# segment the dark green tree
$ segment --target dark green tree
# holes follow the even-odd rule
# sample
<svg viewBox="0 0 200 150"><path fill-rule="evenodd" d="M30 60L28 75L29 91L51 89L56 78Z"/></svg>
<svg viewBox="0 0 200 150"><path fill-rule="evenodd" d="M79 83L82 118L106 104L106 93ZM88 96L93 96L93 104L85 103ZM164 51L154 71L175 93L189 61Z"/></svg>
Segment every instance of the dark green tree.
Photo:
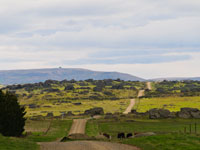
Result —
<svg viewBox="0 0 200 150"><path fill-rule="evenodd" d="M25 113L26 115L25 108L20 106L17 99L16 95L13 94L8 92L4 93L0 90L0 133L5 136L21 136L24 131L25 122L26 120L24 117Z"/></svg>

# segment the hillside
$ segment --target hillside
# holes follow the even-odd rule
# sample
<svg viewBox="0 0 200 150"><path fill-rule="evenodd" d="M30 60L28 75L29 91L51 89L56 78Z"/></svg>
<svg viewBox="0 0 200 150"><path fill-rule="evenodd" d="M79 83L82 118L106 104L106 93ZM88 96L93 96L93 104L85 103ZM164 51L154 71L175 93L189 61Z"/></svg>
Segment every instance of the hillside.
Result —
<svg viewBox="0 0 200 150"><path fill-rule="evenodd" d="M48 81L33 84L13 85L8 86L4 88L4 91L9 91L16 94L18 96L20 104L26 106L27 116L45 115L49 112L53 112L55 115L59 115L63 112L67 111L71 111L76 114L83 113L86 109L95 107L103 107L106 112L115 112L124 111L128 105L131 98L135 98L137 95L139 89L144 89L146 85L145 82L113 80L109 79L105 80L90 80L92 79L84 81L76 81L70 80L72 81L62 80L64 81L46 80Z"/></svg>
<svg viewBox="0 0 200 150"><path fill-rule="evenodd" d="M32 83L43 82L50 79L52 80L56 80L60 81L65 79L69 80L73 79L77 80L81 80L92 79L96 80L111 79L115 79L119 78L122 80L129 81L127 80L134 81L144 81L144 79L134 76L127 74L116 72L102 72L94 71L83 69L77 69L57 68L53 68L51 69L40 69L20 70L16 70L0 71L0 84L8 85L9 84L19 84Z"/></svg>
<svg viewBox="0 0 200 150"><path fill-rule="evenodd" d="M200 81L200 77L168 77L170 78L167 77L165 78L161 78L149 79L152 81L165 81L163 80L170 81L182 81L191 80L196 81Z"/></svg>

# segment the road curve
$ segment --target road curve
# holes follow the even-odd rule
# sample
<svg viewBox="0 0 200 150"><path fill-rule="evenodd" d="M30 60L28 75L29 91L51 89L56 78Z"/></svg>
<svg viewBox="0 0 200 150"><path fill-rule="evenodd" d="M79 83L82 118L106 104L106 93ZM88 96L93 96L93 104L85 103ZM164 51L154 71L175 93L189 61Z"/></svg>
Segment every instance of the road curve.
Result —
<svg viewBox="0 0 200 150"><path fill-rule="evenodd" d="M123 144L107 142L89 141L73 141L71 142L53 142L39 143L41 147L41 150L140 150L139 148L132 146Z"/></svg>
<svg viewBox="0 0 200 150"><path fill-rule="evenodd" d="M72 126L69 132L69 135L76 134L85 134L85 130L87 119L74 119L73 122Z"/></svg>
<svg viewBox="0 0 200 150"><path fill-rule="evenodd" d="M129 106L127 108L123 113L123 114L127 114L130 113L135 104L135 99L131 99L130 102Z"/></svg>

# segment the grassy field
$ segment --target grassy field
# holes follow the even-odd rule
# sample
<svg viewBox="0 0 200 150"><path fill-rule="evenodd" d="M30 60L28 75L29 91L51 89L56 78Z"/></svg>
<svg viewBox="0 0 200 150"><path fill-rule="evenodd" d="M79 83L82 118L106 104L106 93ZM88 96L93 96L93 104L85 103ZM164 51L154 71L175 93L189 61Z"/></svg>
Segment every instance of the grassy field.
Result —
<svg viewBox="0 0 200 150"><path fill-rule="evenodd" d="M22 85L12 85L5 88L4 91L8 90L16 94L18 97L20 104L25 106L27 112L26 117L28 117L40 115L45 116L49 112L53 112L56 117L62 114L60 112L71 111L75 114L83 113L87 109L95 107L103 107L106 112L112 112L110 113L119 112L123 112L129 104L131 98L135 98L137 95L139 89L143 89L146 85L145 82L124 81L112 80L108 80L76 81L55 81L49 80L43 83L28 84ZM80 106L73 103L82 103ZM36 107L30 107L34 105Z"/></svg>
<svg viewBox="0 0 200 150"><path fill-rule="evenodd" d="M67 135L72 123L72 120L57 120L49 121L51 120L37 121L32 121L30 120L26 122L26 124L25 128L27 132L31 132L33 134L27 137L30 141L39 142L49 142L54 141L58 139L62 138ZM50 128L48 132L46 133L47 130L50 125Z"/></svg>
<svg viewBox="0 0 200 150"><path fill-rule="evenodd" d="M110 112L112 113L117 112L122 112L126 109L130 102L130 99L121 99L119 100L86 100L82 101L78 100L75 100L71 103L52 103L48 101L43 101L41 104L37 103L37 105L41 106L38 108L30 108L26 107L27 114L26 115L27 117L40 115L45 116L46 116L48 112L53 112L54 116L58 116L62 114L60 113L63 112L71 111L75 114L85 113L84 112L85 110L96 107L101 107L103 108L105 113ZM75 105L75 103L81 103L81 105Z"/></svg>
<svg viewBox="0 0 200 150"><path fill-rule="evenodd" d="M22 138L21 138L5 137L1 135L0 136L0 150L39 150L39 146L36 143L26 139Z"/></svg>
<svg viewBox="0 0 200 150"><path fill-rule="evenodd" d="M87 134L91 136L95 136L99 134L100 132L103 133L107 133L111 135L112 137L112 141L116 142L120 142L125 144L129 144L137 146L143 150L186 150L184 149L191 150L198 150L198 149L200 145L200 136L198 135L193 134L189 135L189 133L185 134L183 133L184 131L184 127L187 127L187 132L189 132L189 124L192 124L192 132L194 132L194 123L198 123L198 132L200 135L200 120L183 120L179 119L159 120L135 119L135 121L133 122L129 122L128 123L126 119L124 120L119 121L115 121L109 120L111 121L99 120L92 120L88 122L86 129ZM155 132L157 135L149 137L142 137L130 139L126 139L122 140L117 139L117 134L121 132L127 133L140 132Z"/></svg>
<svg viewBox="0 0 200 150"><path fill-rule="evenodd" d="M67 135L72 123L72 120L55 120L51 121L49 120L37 121L27 120L26 122L25 131L29 133L30 134L26 136L21 138L7 137L0 135L0 150L39 150L39 146L35 143L40 142L48 142L55 141L62 138ZM49 127L47 134L46 132Z"/></svg>
<svg viewBox="0 0 200 150"><path fill-rule="evenodd" d="M199 130L199 134L200 132L200 120L194 120L174 119L159 120L139 119L134 119L134 121L130 122L128 118L127 119L119 121L105 120L92 120L87 123L86 130L88 135L93 136L94 136L101 132L109 133L111 135L116 138L117 133L122 132L128 133L131 132L154 132L159 134L162 133L179 133L180 131L183 132L185 127L187 127L189 132L189 125L197 123L197 127Z"/></svg>
<svg viewBox="0 0 200 150"><path fill-rule="evenodd" d="M160 97L162 98L144 98L139 100L138 99L134 108L135 109L139 112L145 112L153 108L162 108L169 109L171 111L180 111L180 108L187 107L195 108L199 108L200 110L200 97L162 97L164 98Z"/></svg>
<svg viewBox="0 0 200 150"><path fill-rule="evenodd" d="M163 97L178 96L182 97L191 96L200 96L200 81L164 81L160 82L152 82L152 87L153 87L151 91L146 91L146 93L145 97L151 98L152 97Z"/></svg>
<svg viewBox="0 0 200 150"><path fill-rule="evenodd" d="M200 136L195 135L179 134L166 134L164 135L159 135L147 137L143 137L132 139L128 139L123 141L122 143L127 144L134 145L141 148L143 150L198 150L200 146Z"/></svg>

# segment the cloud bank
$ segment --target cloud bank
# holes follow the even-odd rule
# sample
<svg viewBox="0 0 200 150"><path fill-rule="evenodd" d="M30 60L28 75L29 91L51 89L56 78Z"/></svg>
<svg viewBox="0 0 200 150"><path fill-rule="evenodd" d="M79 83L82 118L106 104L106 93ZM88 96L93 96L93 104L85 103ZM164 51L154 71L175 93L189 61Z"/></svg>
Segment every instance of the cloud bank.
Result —
<svg viewBox="0 0 200 150"><path fill-rule="evenodd" d="M168 0L163 1L155 0L70 0L20 0L16 2L9 0L6 1L0 0L0 69L36 68L55 67L61 66L66 67L77 67L90 68L95 70L118 71L139 75L146 78L150 77L171 76L200 76L200 71L197 71L200 57L200 0L176 0L178 1ZM162 68L169 69L165 72Z"/></svg>

